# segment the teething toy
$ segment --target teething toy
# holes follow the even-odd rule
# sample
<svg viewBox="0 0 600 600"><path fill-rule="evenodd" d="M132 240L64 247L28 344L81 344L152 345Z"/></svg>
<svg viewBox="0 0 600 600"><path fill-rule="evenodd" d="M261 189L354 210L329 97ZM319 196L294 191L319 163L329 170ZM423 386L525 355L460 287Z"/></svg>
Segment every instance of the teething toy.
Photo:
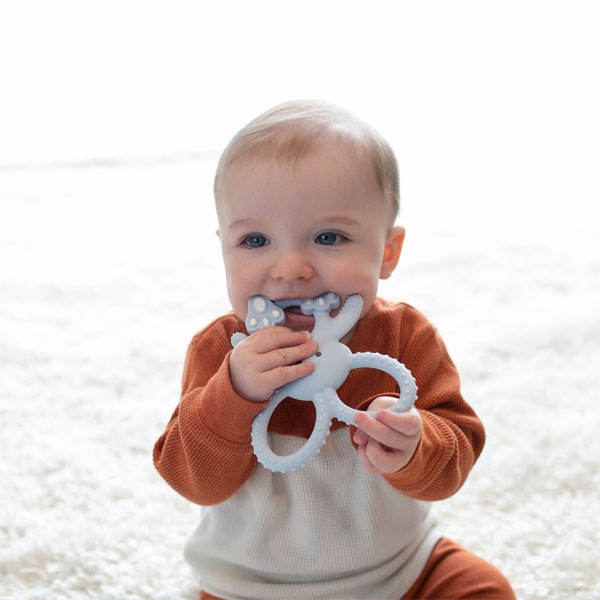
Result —
<svg viewBox="0 0 600 600"><path fill-rule="evenodd" d="M348 347L339 341L354 325L360 316L363 300L357 293L348 297L341 311L333 318L329 316L329 312L340 305L340 298L337 294L330 292L312 299L282 300L274 302L262 295L253 296L248 302L248 313L245 324L249 334L263 327L280 325L285 322L284 308L297 305L305 315L313 314L315 319L312 337L318 344L318 352L304 360L314 362L314 371L308 375L278 388L271 397L267 406L255 418L252 429L252 443L255 455L264 466L275 472L287 472L302 466L316 455L326 441L333 416L351 426L358 411L342 403L336 392L351 370L365 366L386 372L395 379L400 389L400 398L389 410L403 412L412 408L416 399L416 383L410 372L403 364L388 356L372 352L351 353ZM285 397L314 402L316 412L316 422L310 437L298 451L286 456L276 455L269 446L267 439L267 428L273 412ZM234 347L248 336L240 332L232 335L231 342ZM366 411L372 416L378 411Z"/></svg>

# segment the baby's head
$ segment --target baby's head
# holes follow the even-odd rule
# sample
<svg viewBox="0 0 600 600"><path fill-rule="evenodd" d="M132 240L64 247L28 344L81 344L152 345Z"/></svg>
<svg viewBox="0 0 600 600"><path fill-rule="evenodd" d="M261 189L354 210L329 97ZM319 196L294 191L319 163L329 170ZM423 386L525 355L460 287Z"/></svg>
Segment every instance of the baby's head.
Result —
<svg viewBox="0 0 600 600"><path fill-rule="evenodd" d="M363 159L362 168L371 168L390 208L390 213L393 223L399 211L399 173L396 158L392 149L387 142L373 127L357 118L353 113L339 106L321 101L309 100L298 100L280 104L263 113L249 123L234 136L220 157L214 181L214 193L217 207L221 196L221 184L230 168L243 161L256 162L267 161L293 165L314 150L326 146L352 149Z"/></svg>
<svg viewBox="0 0 600 600"><path fill-rule="evenodd" d="M296 101L277 106L259 116L236 134L221 156L215 179L215 197L230 300L239 317L245 319L248 297L261 293L273 299L313 297L329 291L339 293L343 300L352 293L361 293L364 303L363 314L370 308L375 297L379 278L387 278L397 265L405 230L394 225L399 205L399 180L396 159L389 145L373 128L342 108L317 101ZM309 329L311 320L291 311L285 323L295 329Z"/></svg>

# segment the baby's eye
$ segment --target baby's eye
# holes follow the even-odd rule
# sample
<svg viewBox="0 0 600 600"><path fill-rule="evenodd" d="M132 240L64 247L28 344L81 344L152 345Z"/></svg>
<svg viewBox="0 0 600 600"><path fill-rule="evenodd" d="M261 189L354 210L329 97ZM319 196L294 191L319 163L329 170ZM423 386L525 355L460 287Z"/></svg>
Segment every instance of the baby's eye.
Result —
<svg viewBox="0 0 600 600"><path fill-rule="evenodd" d="M334 245L339 243L345 239L343 236L334 232L325 232L318 235L315 240L317 244L326 245Z"/></svg>
<svg viewBox="0 0 600 600"><path fill-rule="evenodd" d="M265 246L269 244L269 242L265 236L258 234L252 234L243 239L243 243L247 246L253 248L259 248Z"/></svg>

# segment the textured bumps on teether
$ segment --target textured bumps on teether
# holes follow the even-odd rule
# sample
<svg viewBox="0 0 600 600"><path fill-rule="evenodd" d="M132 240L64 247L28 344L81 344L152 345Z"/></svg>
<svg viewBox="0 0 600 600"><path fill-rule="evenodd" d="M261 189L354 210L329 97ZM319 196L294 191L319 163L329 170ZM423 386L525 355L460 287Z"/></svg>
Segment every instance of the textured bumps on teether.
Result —
<svg viewBox="0 0 600 600"><path fill-rule="evenodd" d="M248 311L245 323L247 330L250 334L259 329L271 326L282 325L285 321L285 314L283 309L275 304L268 298L262 295L258 295L252 297L248 302ZM248 336L241 332L236 332L231 337L231 343L233 348Z"/></svg>
<svg viewBox="0 0 600 600"><path fill-rule="evenodd" d="M248 314L245 322L247 330L250 334L261 328L270 326L281 325L285 322L285 314L281 307L277 307L268 297L261 295L252 297L248 303Z"/></svg>
<svg viewBox="0 0 600 600"><path fill-rule="evenodd" d="M329 292L327 293L312 299L305 299L300 302L300 309L305 314L313 314L317 311L324 311L328 313L332 310L338 307L340 303L340 299L339 295Z"/></svg>

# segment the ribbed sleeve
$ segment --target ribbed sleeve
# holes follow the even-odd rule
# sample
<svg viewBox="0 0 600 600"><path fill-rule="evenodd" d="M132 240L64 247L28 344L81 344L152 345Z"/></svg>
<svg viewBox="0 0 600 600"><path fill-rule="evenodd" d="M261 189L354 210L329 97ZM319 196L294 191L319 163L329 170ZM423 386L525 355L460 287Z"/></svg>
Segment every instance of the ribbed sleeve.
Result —
<svg viewBox="0 0 600 600"><path fill-rule="evenodd" d="M406 495L422 500L438 500L451 496L461 487L483 448L485 437L483 425L461 394L459 376L442 340L435 328L419 311L407 305L394 305L381 301L382 318L377 319L378 325L374 329L387 339L386 347L391 355L393 343L389 339L389 331L397 332L397 358L409 368L418 385L418 398L415 406L420 412L423 424L422 438L410 462L400 471L385 476L391 485ZM373 400L374 396L359 405L364 409Z"/></svg>
<svg viewBox="0 0 600 600"><path fill-rule="evenodd" d="M153 456L155 466L165 480L178 492L192 502L204 505L209 505L221 502L236 492L251 474L257 462L249 440L253 418L264 408L266 403L252 403L238 396L231 386L229 375L230 336L233 331L241 329L241 323L229 316L217 321L194 337L188 349L184 368L181 400L164 433L155 444Z"/></svg>

